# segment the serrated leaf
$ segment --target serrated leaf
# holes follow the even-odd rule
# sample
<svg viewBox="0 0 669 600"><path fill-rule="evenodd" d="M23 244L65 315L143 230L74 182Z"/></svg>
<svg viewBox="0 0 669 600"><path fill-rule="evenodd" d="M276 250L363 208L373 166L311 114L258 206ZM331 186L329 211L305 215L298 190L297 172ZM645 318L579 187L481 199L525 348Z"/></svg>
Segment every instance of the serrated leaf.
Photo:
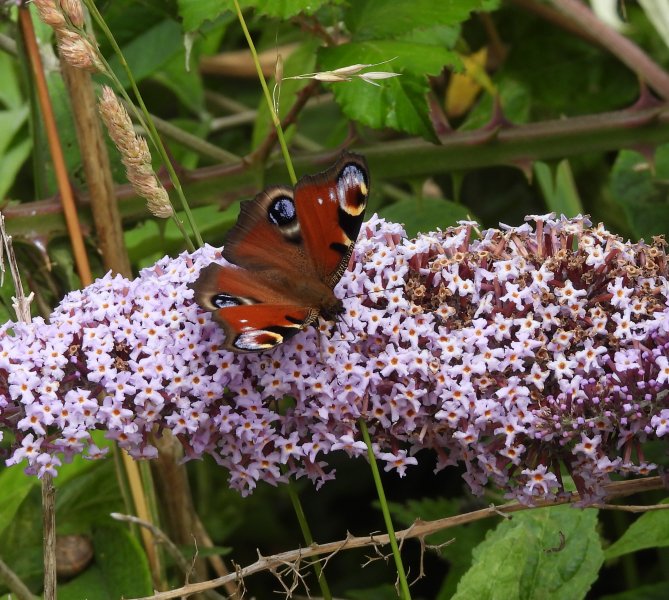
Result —
<svg viewBox="0 0 669 600"><path fill-rule="evenodd" d="M469 209L463 205L447 200L431 198L424 198L419 200L410 200L398 202L382 209L378 213L383 217L394 222L403 223L409 236L414 236L418 233L432 231L454 225L460 220L473 218Z"/></svg>
<svg viewBox="0 0 669 600"><path fill-rule="evenodd" d="M408 2L404 0L359 0L352 4L345 17L346 24L357 40L390 38L406 34L407 28L416 29L431 27L437 25L456 25L468 19L471 11L490 10L490 3L483 0L441 0L437 2L433 0L412 0Z"/></svg>
<svg viewBox="0 0 669 600"><path fill-rule="evenodd" d="M244 3L248 6L254 6L258 13L280 19L287 19L300 13L313 14L323 6L329 4L341 4L344 0L248 0Z"/></svg>
<svg viewBox="0 0 669 600"><path fill-rule="evenodd" d="M669 546L669 510L658 510L644 513L630 525L621 537L605 550L605 559L610 559L643 549ZM662 502L668 503L669 499Z"/></svg>
<svg viewBox="0 0 669 600"><path fill-rule="evenodd" d="M223 12L230 9L220 0L178 0L178 10L182 20L183 29L188 32L196 30L207 20L213 21Z"/></svg>
<svg viewBox="0 0 669 600"><path fill-rule="evenodd" d="M657 148L655 155L654 165L650 163L647 158L636 152L624 150L620 152L611 172L610 185L612 200L622 207L634 236L648 238L654 235L666 235L669 231L669 188L666 183L669 178L669 143Z"/></svg>
<svg viewBox="0 0 669 600"><path fill-rule="evenodd" d="M126 527L118 525L99 526L94 532L93 539L96 565L100 568L109 600L115 600L119 598L130 598L144 596L150 596L153 592L152 580L147 559L139 543L128 531Z"/></svg>
<svg viewBox="0 0 669 600"><path fill-rule="evenodd" d="M37 484L37 478L26 475L21 467L15 467L11 468L4 468L0 473L0 537L7 527L13 520L19 508L30 491Z"/></svg>
<svg viewBox="0 0 669 600"><path fill-rule="evenodd" d="M597 577L598 572L603 562L603 554L597 530L597 511L577 509L566 506L539 509L515 514L512 519L503 521L473 552L473 565L461 580L453 600L475 599L482 600L497 598L560 600L566 598L577 600L584 597ZM560 533L565 541L562 546Z"/></svg>
<svg viewBox="0 0 669 600"><path fill-rule="evenodd" d="M343 112L350 118L377 129L388 127L436 141L429 113L426 95L429 90L427 75L438 75L446 65L459 65L459 60L454 53L442 47L395 41L378 41L345 44L331 48L322 48L319 53L321 69L330 71L354 64L375 64L394 59L383 65L383 71L401 73L400 77L382 81L380 86L374 86L355 78L348 82L330 84L335 97Z"/></svg>
<svg viewBox="0 0 669 600"><path fill-rule="evenodd" d="M338 4L344 0L239 0L241 10L252 8L256 10L258 14L284 20L301 13L312 14L327 4ZM198 28L207 20L213 20L226 11L236 12L232 0L178 0L179 12L182 18L185 31L192 31Z"/></svg>

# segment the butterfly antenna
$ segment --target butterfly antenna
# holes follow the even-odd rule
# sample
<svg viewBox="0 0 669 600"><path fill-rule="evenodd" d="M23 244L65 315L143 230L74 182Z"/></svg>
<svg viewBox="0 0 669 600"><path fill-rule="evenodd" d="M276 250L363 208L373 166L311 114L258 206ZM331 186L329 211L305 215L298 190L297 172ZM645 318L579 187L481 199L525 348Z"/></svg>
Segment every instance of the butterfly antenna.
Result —
<svg viewBox="0 0 669 600"><path fill-rule="evenodd" d="M366 291L358 294L354 294L349 296L344 296L343 299L356 298L365 296L371 299L371 294L378 294L390 290L405 287L405 283L399 284L378 290Z"/></svg>

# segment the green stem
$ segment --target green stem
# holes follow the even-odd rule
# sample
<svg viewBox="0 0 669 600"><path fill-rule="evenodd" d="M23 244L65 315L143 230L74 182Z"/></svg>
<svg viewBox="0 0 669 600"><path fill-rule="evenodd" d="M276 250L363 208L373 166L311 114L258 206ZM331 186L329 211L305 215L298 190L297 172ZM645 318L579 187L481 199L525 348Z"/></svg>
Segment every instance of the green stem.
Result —
<svg viewBox="0 0 669 600"><path fill-rule="evenodd" d="M313 545L313 538L300 500L295 488L293 480L289 478L288 483L288 493L300 526L303 537L307 545ZM330 589L319 561L314 561L312 565L318 581L324 600L332 600Z"/></svg>
<svg viewBox="0 0 669 600"><path fill-rule="evenodd" d="M83 0L91 14L111 44L127 76L136 99L142 112L143 117L138 119L147 132L154 146L158 152L165 167L179 199L198 246L202 246L203 242L184 193L179 179L174 168L137 86L136 82L127 62L111 31L98 10L93 0ZM107 69L109 77L113 80L127 102L134 106L125 89L102 56L100 56ZM176 224L180 231L185 237L189 249L194 249L191 241L178 217L175 212L174 219Z"/></svg>
<svg viewBox="0 0 669 600"><path fill-rule="evenodd" d="M255 64L259 80L261 84L267 105L273 121L289 175L293 186L298 181L294 170L281 125L280 120L274 109L272 98L266 83L253 41L246 25L238 0L233 0L239 21L245 36Z"/></svg>
<svg viewBox="0 0 669 600"><path fill-rule="evenodd" d="M397 570L403 600L411 600L411 596L394 530L377 463L373 450L372 444L367 426L362 416L358 421L358 424L363 436L364 441L366 445L371 469L382 511L389 539Z"/></svg>

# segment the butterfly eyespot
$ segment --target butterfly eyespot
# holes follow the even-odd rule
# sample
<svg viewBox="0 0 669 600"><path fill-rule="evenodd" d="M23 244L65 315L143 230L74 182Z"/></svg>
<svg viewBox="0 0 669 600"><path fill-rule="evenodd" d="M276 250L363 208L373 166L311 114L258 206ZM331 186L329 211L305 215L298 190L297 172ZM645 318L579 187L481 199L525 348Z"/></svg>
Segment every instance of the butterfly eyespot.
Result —
<svg viewBox="0 0 669 600"><path fill-rule="evenodd" d="M281 227L292 224L296 219L296 211L294 201L290 198L283 196L274 200L268 208L268 220L275 225Z"/></svg>
<svg viewBox="0 0 669 600"><path fill-rule="evenodd" d="M369 188L368 183L367 174L356 164L349 163L343 167L337 181L337 195L340 207L344 212L350 215L356 216L364 212L366 205Z"/></svg>
<svg viewBox="0 0 669 600"><path fill-rule="evenodd" d="M211 301L212 305L219 309L226 308L234 306L238 306L242 304L239 299L227 294L221 293L211 296Z"/></svg>

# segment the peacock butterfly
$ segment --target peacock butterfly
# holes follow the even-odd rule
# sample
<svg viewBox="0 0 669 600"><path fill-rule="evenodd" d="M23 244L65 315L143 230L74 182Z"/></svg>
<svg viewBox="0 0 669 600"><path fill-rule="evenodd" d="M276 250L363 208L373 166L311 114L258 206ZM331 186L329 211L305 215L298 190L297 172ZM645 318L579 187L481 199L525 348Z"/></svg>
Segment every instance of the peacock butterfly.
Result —
<svg viewBox="0 0 669 600"><path fill-rule="evenodd" d="M226 336L225 347L237 353L259 352L272 349L316 321L319 315L330 320L343 312L343 303L334 294L333 289L346 269L363 220L369 191L369 174L364 156L344 151L330 168L318 174L302 177L293 189L287 186L271 186L252 199L241 203L239 218L224 240L223 256L232 266L213 263L204 268L193 285L196 302L204 309L213 312L215 320L223 327Z"/></svg>

